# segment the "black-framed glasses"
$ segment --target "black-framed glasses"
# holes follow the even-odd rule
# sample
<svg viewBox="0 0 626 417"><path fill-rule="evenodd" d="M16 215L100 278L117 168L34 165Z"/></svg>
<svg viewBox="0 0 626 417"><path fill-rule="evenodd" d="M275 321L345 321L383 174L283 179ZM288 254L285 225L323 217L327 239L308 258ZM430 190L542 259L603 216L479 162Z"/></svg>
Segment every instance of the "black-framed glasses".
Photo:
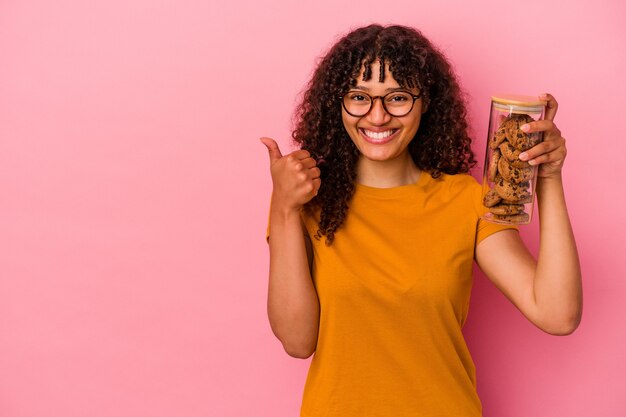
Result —
<svg viewBox="0 0 626 417"><path fill-rule="evenodd" d="M340 97L343 107L348 114L355 117L362 117L369 113L376 99L381 99L382 104L385 111L392 116L397 117L401 117L410 113L416 100L421 98L421 92L417 95L411 93L406 91L399 91L391 92L383 96L375 96L373 97L366 93L361 91L351 91Z"/></svg>

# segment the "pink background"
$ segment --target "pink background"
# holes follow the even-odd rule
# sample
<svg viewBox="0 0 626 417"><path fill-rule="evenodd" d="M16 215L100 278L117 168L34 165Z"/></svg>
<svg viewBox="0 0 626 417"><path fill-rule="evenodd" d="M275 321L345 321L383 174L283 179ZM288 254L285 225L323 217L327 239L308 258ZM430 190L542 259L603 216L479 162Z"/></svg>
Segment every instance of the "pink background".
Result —
<svg viewBox="0 0 626 417"><path fill-rule="evenodd" d="M270 1L61 0L53 2L5 0L0 7L0 417L297 416L309 361L289 358L271 332L266 313L268 251L264 238L271 187L267 154L257 137L274 136L285 151L290 150L290 120L294 104L316 61L337 36L356 26L371 22L396 22L421 28L453 61L469 96L477 153L482 162L490 94L499 90L528 94L552 92L561 104L556 121L568 141L565 183L584 273L585 309L581 327L570 337L547 336L531 324L478 272L466 332L478 370L479 390L487 417L626 416L626 240L624 138L626 10L621 0L571 1L395 1ZM522 236L536 253L537 223L523 228Z"/></svg>

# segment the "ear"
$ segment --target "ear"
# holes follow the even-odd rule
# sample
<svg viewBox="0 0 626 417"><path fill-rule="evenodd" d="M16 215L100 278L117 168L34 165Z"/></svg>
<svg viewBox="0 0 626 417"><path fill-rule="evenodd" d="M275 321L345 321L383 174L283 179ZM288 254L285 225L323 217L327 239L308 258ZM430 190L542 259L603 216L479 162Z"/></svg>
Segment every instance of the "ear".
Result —
<svg viewBox="0 0 626 417"><path fill-rule="evenodd" d="M424 98L422 101L422 114L423 114L427 111L429 106L429 102L430 102L428 98Z"/></svg>

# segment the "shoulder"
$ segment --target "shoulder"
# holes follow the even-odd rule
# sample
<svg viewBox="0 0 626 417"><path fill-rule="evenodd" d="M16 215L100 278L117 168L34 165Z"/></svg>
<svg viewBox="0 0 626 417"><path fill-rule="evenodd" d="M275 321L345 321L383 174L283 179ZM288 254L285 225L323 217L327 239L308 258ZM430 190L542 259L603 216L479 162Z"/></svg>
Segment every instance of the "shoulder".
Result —
<svg viewBox="0 0 626 417"><path fill-rule="evenodd" d="M443 174L432 181L435 188L434 192L440 195L440 198L447 203L454 203L457 207L462 208L477 216L481 215L480 211L482 190L482 186L471 174L457 174L451 175L447 174Z"/></svg>
<svg viewBox="0 0 626 417"><path fill-rule="evenodd" d="M469 174L456 174L452 175L446 174L440 174L442 175L434 180L435 184L442 189L453 194L462 193L467 193L471 194L480 193L481 186L474 177Z"/></svg>

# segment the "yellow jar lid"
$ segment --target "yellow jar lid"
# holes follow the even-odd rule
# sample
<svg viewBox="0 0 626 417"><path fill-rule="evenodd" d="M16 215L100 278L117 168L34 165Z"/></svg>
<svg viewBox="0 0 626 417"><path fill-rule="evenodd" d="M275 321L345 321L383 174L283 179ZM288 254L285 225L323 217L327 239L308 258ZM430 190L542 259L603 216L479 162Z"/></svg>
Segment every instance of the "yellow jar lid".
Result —
<svg viewBox="0 0 626 417"><path fill-rule="evenodd" d="M547 101L543 100L539 100L536 96L530 96L510 94L498 94L491 97L492 101L496 102L500 104L515 106L529 107L546 106Z"/></svg>

